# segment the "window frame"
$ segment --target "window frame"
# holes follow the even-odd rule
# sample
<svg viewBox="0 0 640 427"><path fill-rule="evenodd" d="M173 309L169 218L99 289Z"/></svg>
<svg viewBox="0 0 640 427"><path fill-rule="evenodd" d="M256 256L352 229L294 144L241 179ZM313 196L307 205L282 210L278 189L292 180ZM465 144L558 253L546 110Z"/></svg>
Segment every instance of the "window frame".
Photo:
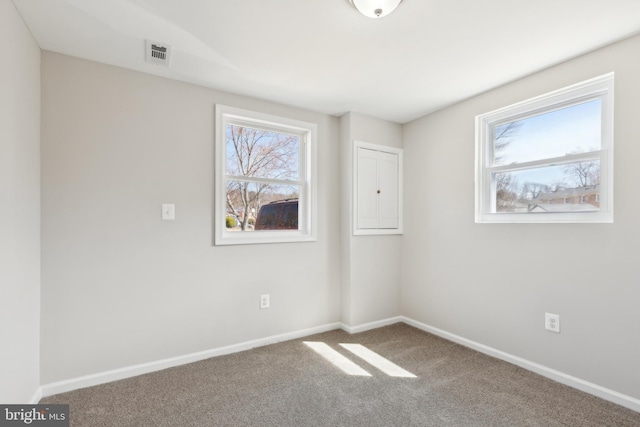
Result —
<svg viewBox="0 0 640 427"><path fill-rule="evenodd" d="M475 122L476 143L475 156L475 223L613 223L613 173L614 73L612 72L564 88L477 116ZM524 119L591 101L597 99L601 100L601 149L595 151L506 165L492 166L492 162L494 146L493 133L496 126ZM492 175L497 172L511 172L549 166L553 166L596 159L600 160L600 207L598 211L586 212L561 212L513 213L495 212L495 183Z"/></svg>
<svg viewBox="0 0 640 427"><path fill-rule="evenodd" d="M308 242L317 240L316 214L317 210L316 192L317 124L224 105L215 104L215 131L214 216L213 220L214 236L214 245L266 244L271 243ZM247 126L270 131L293 134L299 137L300 150L299 157L299 173L298 184L300 188L299 199L299 230L267 230L238 232L228 231L224 222L227 210L226 201L226 187L227 179L234 178L226 173L226 131L227 125ZM258 181L249 178L248 181Z"/></svg>

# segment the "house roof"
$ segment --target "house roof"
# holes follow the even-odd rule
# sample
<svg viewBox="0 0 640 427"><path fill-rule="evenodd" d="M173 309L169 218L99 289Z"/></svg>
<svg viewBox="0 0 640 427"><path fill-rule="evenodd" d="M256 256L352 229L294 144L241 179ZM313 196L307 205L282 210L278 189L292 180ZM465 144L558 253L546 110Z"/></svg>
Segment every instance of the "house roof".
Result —
<svg viewBox="0 0 640 427"><path fill-rule="evenodd" d="M640 32L640 2L627 0L533 1L487 0L481 2L468 0L446 1L404 0L392 14L379 19L370 19L358 13L348 0L291 1L287 0L46 0L13 0L41 48L52 51L239 94L335 115L350 111L403 123L522 77ZM170 66L164 67L145 62L145 39L172 46Z"/></svg>
<svg viewBox="0 0 640 427"><path fill-rule="evenodd" d="M598 210L598 208L590 204L577 203L579 204L537 204L532 208L531 208L530 212L588 212Z"/></svg>
<svg viewBox="0 0 640 427"><path fill-rule="evenodd" d="M545 200L561 198L569 197L574 196L580 196L599 193L600 187L600 183L595 185L591 185L579 187L559 189L560 190L545 193L541 193L537 198L533 199L530 203L535 203L540 202Z"/></svg>

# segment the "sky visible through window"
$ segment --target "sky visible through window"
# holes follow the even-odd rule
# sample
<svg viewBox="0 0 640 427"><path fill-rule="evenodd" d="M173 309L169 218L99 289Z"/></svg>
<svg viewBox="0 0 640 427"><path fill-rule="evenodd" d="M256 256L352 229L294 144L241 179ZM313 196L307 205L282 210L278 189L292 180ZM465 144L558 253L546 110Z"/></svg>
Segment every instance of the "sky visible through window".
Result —
<svg viewBox="0 0 640 427"><path fill-rule="evenodd" d="M583 153L601 150L601 101L597 99L557 110L537 115L495 127L494 134L496 138L494 142L496 147L493 165L499 165L515 164L564 156L568 154ZM547 185L563 184L568 187L577 183L564 166L548 166L522 170L512 173L519 185L529 182L543 183Z"/></svg>
<svg viewBox="0 0 640 427"><path fill-rule="evenodd" d="M297 180L299 172L299 140L297 136L243 126L228 125L226 129L226 148L227 160L226 165L228 174L238 176L285 180Z"/></svg>

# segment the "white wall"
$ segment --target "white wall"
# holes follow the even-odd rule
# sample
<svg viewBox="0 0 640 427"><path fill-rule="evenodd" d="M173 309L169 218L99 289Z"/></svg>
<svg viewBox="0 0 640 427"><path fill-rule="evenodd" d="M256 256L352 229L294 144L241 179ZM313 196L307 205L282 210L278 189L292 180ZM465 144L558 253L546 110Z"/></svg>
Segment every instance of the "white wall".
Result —
<svg viewBox="0 0 640 427"><path fill-rule="evenodd" d="M40 384L39 353L40 297L40 50L10 0L0 0L0 38L4 40L2 65L0 71L0 296L0 403L28 403L34 398Z"/></svg>
<svg viewBox="0 0 640 427"><path fill-rule="evenodd" d="M339 201L337 172L339 128L337 118L242 97L44 51L43 56L42 229L42 384L210 349L339 321L340 291ZM318 242L212 247L213 195L214 104L219 103L318 123ZM176 222L165 222L160 220L160 203L176 203ZM259 294L271 294L271 309L259 311Z"/></svg>
<svg viewBox="0 0 640 427"><path fill-rule="evenodd" d="M640 166L639 120L640 108L640 37L635 37L557 66L412 122L404 126L405 170L405 237L403 247L401 305L403 314L418 321L636 398L640 398L640 308L640 271L637 264L640 251ZM474 116L596 76L615 70L615 224L474 224ZM558 335L544 330L544 311L560 314L562 333Z"/></svg>
<svg viewBox="0 0 640 427"><path fill-rule="evenodd" d="M342 252L343 256L342 275L342 320L348 326L355 327L368 323L382 320L400 315L400 286L401 235L367 236L354 236L352 227L353 207L352 195L353 189L353 141L356 140L385 146L402 147L402 125L354 113L347 113L341 117L340 128L341 145L340 152L341 178Z"/></svg>

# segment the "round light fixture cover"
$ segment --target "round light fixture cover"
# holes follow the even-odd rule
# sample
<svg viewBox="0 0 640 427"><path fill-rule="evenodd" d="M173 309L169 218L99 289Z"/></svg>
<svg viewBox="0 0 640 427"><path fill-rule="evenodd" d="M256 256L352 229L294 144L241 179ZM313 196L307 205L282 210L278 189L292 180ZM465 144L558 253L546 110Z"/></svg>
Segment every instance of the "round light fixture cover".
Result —
<svg viewBox="0 0 640 427"><path fill-rule="evenodd" d="M395 10L398 6L402 0L351 0L352 3L356 8L359 11L364 15L371 18L380 18L385 16L389 14Z"/></svg>

